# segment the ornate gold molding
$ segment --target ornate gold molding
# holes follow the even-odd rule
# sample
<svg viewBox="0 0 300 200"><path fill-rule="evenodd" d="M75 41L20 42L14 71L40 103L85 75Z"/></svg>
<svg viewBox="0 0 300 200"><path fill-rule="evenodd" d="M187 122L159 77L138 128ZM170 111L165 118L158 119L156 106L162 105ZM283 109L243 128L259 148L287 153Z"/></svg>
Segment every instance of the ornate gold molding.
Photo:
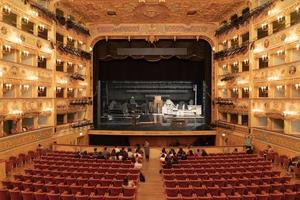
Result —
<svg viewBox="0 0 300 200"><path fill-rule="evenodd" d="M206 24L193 24L189 25L183 24L123 24L119 25L107 24L102 24L91 28L91 39L89 43L93 46L96 42L102 39L106 39L119 37L127 38L125 37L135 38L133 37L140 38L144 38L150 41L153 36L155 39L166 38L174 38L174 36L179 36L198 39L203 39L209 42L213 47L216 43L216 38L214 37L214 33L217 27L217 23L208 23Z"/></svg>

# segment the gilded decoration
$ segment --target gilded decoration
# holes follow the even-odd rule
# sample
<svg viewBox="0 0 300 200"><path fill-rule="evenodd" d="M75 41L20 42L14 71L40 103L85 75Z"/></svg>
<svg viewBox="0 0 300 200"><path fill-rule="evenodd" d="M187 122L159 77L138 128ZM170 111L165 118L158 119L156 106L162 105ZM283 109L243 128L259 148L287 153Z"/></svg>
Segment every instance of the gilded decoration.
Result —
<svg viewBox="0 0 300 200"><path fill-rule="evenodd" d="M0 138L0 152L15 148L23 145L41 140L51 138L52 134L52 128L45 128L45 129L34 131L24 133L16 135L10 136L11 137Z"/></svg>
<svg viewBox="0 0 300 200"><path fill-rule="evenodd" d="M284 135L278 133L270 132L272 131L267 131L255 129L253 131L254 137L255 139L263 141L264 143L268 143L285 148L288 148L295 151L300 152L300 138L293 137Z"/></svg>

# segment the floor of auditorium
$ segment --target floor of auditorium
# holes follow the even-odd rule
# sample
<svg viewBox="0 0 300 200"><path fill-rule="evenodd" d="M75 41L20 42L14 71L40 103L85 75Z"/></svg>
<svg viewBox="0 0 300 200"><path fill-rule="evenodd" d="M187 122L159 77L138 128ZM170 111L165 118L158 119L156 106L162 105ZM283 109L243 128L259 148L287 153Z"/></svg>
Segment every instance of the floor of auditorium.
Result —
<svg viewBox="0 0 300 200"><path fill-rule="evenodd" d="M140 183L138 187L137 198L137 200L148 200L161 199L161 200L165 199L163 183L161 174L159 172L161 166L159 161L158 158L153 158L148 161L144 160L143 163L142 173L144 174L146 181L145 183ZM8 179L12 179L13 178L13 174L20 174L24 173L24 168L29 168L33 165L31 164L26 164L24 167L16 169L11 175ZM287 171L281 167L277 165L273 164L273 166L274 170L278 170L282 171L282 172L281 176L287 174ZM295 182L300 183L300 179L296 178L298 179L293 178L292 181Z"/></svg>

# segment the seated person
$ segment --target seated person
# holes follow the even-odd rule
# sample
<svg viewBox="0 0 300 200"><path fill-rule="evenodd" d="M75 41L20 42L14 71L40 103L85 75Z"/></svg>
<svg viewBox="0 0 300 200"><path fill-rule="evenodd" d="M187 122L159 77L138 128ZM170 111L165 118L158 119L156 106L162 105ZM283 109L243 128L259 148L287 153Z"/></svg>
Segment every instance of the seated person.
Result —
<svg viewBox="0 0 300 200"><path fill-rule="evenodd" d="M163 163L165 162L165 154L162 154L160 158L160 162Z"/></svg>
<svg viewBox="0 0 300 200"><path fill-rule="evenodd" d="M202 149L201 156L208 156L208 153L204 150L206 149Z"/></svg>
<svg viewBox="0 0 300 200"><path fill-rule="evenodd" d="M137 159L134 165L134 169L139 169L139 171L142 167L142 161L139 159Z"/></svg>
<svg viewBox="0 0 300 200"><path fill-rule="evenodd" d="M238 153L238 149L236 147L232 153Z"/></svg>
<svg viewBox="0 0 300 200"><path fill-rule="evenodd" d="M165 164L163 165L163 169L171 169L172 167L172 162L171 158L169 158L167 157L165 161Z"/></svg>
<svg viewBox="0 0 300 200"><path fill-rule="evenodd" d="M128 176L126 176L123 181L122 187L125 188L135 188L136 187L134 181L130 180L129 180Z"/></svg>

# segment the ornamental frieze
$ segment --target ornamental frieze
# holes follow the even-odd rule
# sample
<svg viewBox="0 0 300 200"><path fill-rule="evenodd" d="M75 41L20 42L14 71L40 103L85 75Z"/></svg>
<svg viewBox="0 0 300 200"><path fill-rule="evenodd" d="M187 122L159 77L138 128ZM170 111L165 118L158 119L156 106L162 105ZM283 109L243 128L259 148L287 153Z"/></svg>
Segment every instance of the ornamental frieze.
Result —
<svg viewBox="0 0 300 200"><path fill-rule="evenodd" d="M268 131L254 129L253 131L254 137L255 139L263 141L264 143L268 143L285 148L289 147L288 148L295 151L300 152L300 138L293 137L286 135L281 134Z"/></svg>
<svg viewBox="0 0 300 200"><path fill-rule="evenodd" d="M0 152L15 148L29 143L36 142L41 140L50 138L52 135L52 128L45 128L45 129L29 132L27 132L23 134L14 135L9 137L0 138Z"/></svg>

